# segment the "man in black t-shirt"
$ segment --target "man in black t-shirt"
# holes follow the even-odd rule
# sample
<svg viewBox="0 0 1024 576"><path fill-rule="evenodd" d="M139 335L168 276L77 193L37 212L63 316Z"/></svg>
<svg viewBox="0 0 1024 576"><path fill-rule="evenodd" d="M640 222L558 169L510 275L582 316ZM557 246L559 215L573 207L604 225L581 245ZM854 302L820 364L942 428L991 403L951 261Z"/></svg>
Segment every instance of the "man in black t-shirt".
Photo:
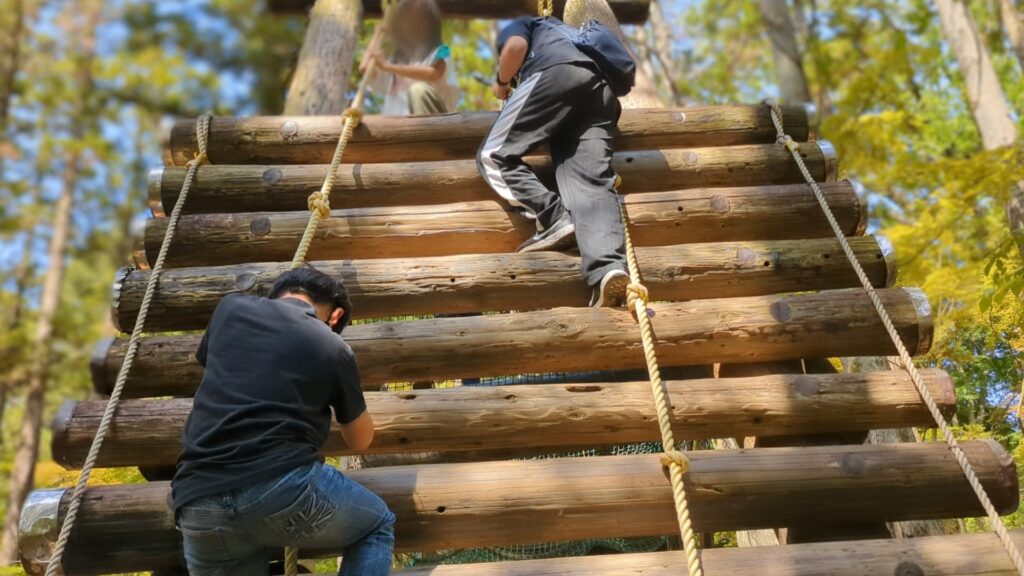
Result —
<svg viewBox="0 0 1024 576"><path fill-rule="evenodd" d="M389 574L392 557L394 516L380 498L323 463L320 452L329 435L332 409L343 439L355 452L367 449L373 440L374 426L366 407L355 357L340 335L349 320L352 308L344 285L329 276L308 267L283 273L276 281L268 298L230 295L221 300L195 355L206 370L182 436L183 447L172 484L172 503L183 538L186 559L191 576L268 574L270 559L284 547L343 549L345 558L338 574L372 576Z"/></svg>
<svg viewBox="0 0 1024 576"><path fill-rule="evenodd" d="M621 110L608 82L596 64L551 24L561 24L554 18L523 18L513 21L500 32L497 45L499 57L497 76L493 88L496 97L507 102L478 154L478 167L484 178L497 193L536 222L538 233L519 248L520 252L566 249L577 243L582 257L582 272L593 293L592 306L621 306L628 281L624 251L624 233L615 186L616 176L611 167L612 138ZM548 189L522 158L547 143L555 168L558 194ZM510 86L518 77L518 88L510 95Z"/></svg>

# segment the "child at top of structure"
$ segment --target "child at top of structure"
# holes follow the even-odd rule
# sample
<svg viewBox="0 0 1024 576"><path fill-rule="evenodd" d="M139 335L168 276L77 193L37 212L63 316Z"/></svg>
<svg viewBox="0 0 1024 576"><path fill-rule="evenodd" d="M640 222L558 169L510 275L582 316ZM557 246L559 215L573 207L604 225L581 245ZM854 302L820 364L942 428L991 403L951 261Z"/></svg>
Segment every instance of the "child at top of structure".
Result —
<svg viewBox="0 0 1024 576"><path fill-rule="evenodd" d="M450 47L442 42L442 17L435 0L400 0L392 9L387 22L379 28L370 43L360 67L364 73L371 61L376 61L376 77L373 83L374 91L384 96L382 113L386 115L426 115L443 114L453 111L459 98L459 91L455 83ZM391 58L385 57L383 47L386 42L390 46Z"/></svg>

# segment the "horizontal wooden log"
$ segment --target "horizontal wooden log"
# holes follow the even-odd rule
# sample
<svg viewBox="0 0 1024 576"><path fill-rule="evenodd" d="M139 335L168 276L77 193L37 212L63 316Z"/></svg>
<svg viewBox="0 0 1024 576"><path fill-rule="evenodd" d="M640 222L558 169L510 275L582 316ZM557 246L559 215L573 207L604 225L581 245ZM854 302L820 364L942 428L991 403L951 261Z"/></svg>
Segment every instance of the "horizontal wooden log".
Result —
<svg viewBox="0 0 1024 576"><path fill-rule="evenodd" d="M396 551L426 551L610 537L632 537L671 534L678 530L670 486L657 455L628 456L412 466L350 471L346 475L383 497L397 517ZM876 446L851 446L691 452L691 468L686 478L694 530L701 532L769 528L831 517L860 522L976 516L983 513L974 494L945 445L935 443ZM169 487L165 482L140 485L102 486L88 488L64 558L69 574L85 574L141 571L177 566L181 558L180 539L167 506ZM1017 469L1008 453L994 441L964 442L964 449L999 512L1011 513L1018 505ZM52 537L60 524L52 522L39 526L40 538ZM62 518L68 492L60 496L59 514ZM43 512L30 506L27 513Z"/></svg>
<svg viewBox="0 0 1024 576"><path fill-rule="evenodd" d="M426 451L465 451L538 447L556 449L655 441L660 437L648 382L502 386L367 393L367 404L378 431L369 453L379 454ZM891 371L865 374L781 375L728 379L705 379L667 382L675 434L678 440L848 431L899 426L927 426L934 423L906 374ZM100 456L99 466L173 466L181 450L180 435L193 404L190 399L168 400L126 400L121 404ZM66 402L53 422L52 455L65 468L81 467L107 402ZM923 371L929 389L948 417L955 408L955 391L950 377L940 370ZM336 427L323 450L328 456L350 453Z"/></svg>
<svg viewBox="0 0 1024 576"><path fill-rule="evenodd" d="M996 534L985 533L882 540L742 548L705 549L700 553L705 574L718 575L796 576L1019 576ZM578 557L471 564L431 566L398 571L399 576L607 576L679 576L687 573L685 553L676 551L632 554L613 554ZM1017 546L1024 549L1024 531L1015 531L1010 533Z"/></svg>
<svg viewBox="0 0 1024 576"><path fill-rule="evenodd" d="M623 152L616 155L613 166L622 179L621 193L658 192L701 187L732 187L800 183L804 181L788 151L774 143L720 147ZM496 199L496 195L481 178L474 159L412 163L344 164L339 167L331 196L332 206L337 209L438 204ZM310 193L320 188L327 174L328 165L212 165L199 169L184 209L184 213L198 213L307 210L307 199ZM151 207L158 217L170 212L183 186L186 169L182 167L166 167L152 171L148 183ZM826 141L803 144L802 153L812 174L821 182L835 180L837 161L834 150ZM533 157L528 159L548 185L554 187L553 171L547 157Z"/></svg>
<svg viewBox="0 0 1024 576"><path fill-rule="evenodd" d="M526 15L536 15L537 5L536 0L438 0L438 6L445 18L477 18L506 19ZM635 24L645 22L648 17L650 0L609 0L608 3L614 12L619 22L623 24ZM271 13L282 14L305 13L312 5L314 0L269 0L266 7ZM376 17L381 15L381 0L363 0L365 16ZM556 0L555 5L556 13L562 13L566 0Z"/></svg>
<svg viewBox="0 0 1024 576"><path fill-rule="evenodd" d="M321 223L307 256L314 260L420 257L474 254L511 253L537 230L534 224L502 202L494 200L441 205L334 210L330 219ZM632 224L634 244L644 246L705 242L807 238L833 235L820 208L806 184L774 187L709 189L630 195L625 200ZM263 213L199 214L182 216L165 264L171 267L290 261L310 217L307 211ZM826 192L847 235L855 235L862 230L864 210L848 183L826 185ZM154 262L164 239L167 218L149 219L144 236L147 261Z"/></svg>
<svg viewBox="0 0 1024 576"><path fill-rule="evenodd" d="M347 163L410 162L474 158L481 143L493 124L497 114L491 111L430 116L366 116L356 130L345 153ZM775 142L777 133L772 123L768 107L763 105L729 105L662 109L625 110L620 121L614 146L619 150L636 150L763 143ZM329 164L343 125L341 116L265 116L261 117L218 117L211 121L207 154L213 164ZM167 139L166 164L184 166L196 153L196 119L174 121ZM808 138L808 112L803 106L790 106L783 109L786 130L795 140L802 141Z"/></svg>
<svg viewBox="0 0 1024 576"><path fill-rule="evenodd" d="M344 280L353 300L356 318L389 317L411 315L516 310L520 311L587 304L591 293L579 274L579 258L560 253L469 255L444 257L313 262L317 269ZM860 284L836 240L822 239L694 244L636 249L642 273L654 300L669 301L746 296L855 287ZM231 266L169 269L163 273L147 317L148 332L204 329L220 298L231 293L267 295L275 279L289 268L289 263L256 263ZM120 270L113 289L112 318L117 328L128 333L133 328L150 273L143 270ZM872 237L855 237L848 239L876 288L890 285L897 277L889 241Z"/></svg>
<svg viewBox="0 0 1024 576"><path fill-rule="evenodd" d="M638 329L627 309L558 308L554 310L470 317L363 324L347 328L345 338L358 356L363 383L371 389L385 383L547 372L633 369L645 365ZM889 355L894 349L863 290L853 289L777 296L764 296L653 304L659 359L663 366L679 366L725 362L751 362L810 357ZM200 336L156 336L143 339L124 393L128 397L189 396L197 388L203 372L193 356ZM878 292L911 353L924 353L930 346L932 327L926 296L916 289L883 289ZM126 339L101 341L93 363L93 377L97 392L108 393L124 357Z"/></svg>

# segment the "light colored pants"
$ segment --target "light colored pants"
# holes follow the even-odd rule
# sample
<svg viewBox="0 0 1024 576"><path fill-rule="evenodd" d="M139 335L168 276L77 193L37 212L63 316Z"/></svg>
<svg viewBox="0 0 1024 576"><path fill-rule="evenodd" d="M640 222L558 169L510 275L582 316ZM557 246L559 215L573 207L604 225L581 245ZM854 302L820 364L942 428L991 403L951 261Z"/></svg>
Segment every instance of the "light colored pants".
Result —
<svg viewBox="0 0 1024 576"><path fill-rule="evenodd" d="M330 466L318 463L296 469L280 477L255 483L245 488L195 500L180 508L178 523L183 536L186 562L191 576L268 575L270 558L286 546L302 548L343 550L343 563L339 570L339 576L385 576L390 573L394 540L395 517L379 497Z"/></svg>
<svg viewBox="0 0 1024 576"><path fill-rule="evenodd" d="M410 115L436 115L445 114L449 112L443 98L435 86L429 83L420 81L411 85L409 92Z"/></svg>

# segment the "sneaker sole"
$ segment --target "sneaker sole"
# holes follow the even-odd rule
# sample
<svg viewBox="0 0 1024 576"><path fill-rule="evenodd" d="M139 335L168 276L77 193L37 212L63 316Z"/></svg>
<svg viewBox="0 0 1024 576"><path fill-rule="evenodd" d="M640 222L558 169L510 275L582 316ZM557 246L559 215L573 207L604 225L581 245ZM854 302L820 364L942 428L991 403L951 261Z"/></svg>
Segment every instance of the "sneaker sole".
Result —
<svg viewBox="0 0 1024 576"><path fill-rule="evenodd" d="M626 300L626 291L631 279L628 275L616 275L607 282L601 291L601 296L596 306L599 307L616 307L624 304Z"/></svg>
<svg viewBox="0 0 1024 576"><path fill-rule="evenodd" d="M536 243L518 250L519 253L524 253L554 250L565 248L575 243L575 228L573 224L568 224L565 229L541 242Z"/></svg>

